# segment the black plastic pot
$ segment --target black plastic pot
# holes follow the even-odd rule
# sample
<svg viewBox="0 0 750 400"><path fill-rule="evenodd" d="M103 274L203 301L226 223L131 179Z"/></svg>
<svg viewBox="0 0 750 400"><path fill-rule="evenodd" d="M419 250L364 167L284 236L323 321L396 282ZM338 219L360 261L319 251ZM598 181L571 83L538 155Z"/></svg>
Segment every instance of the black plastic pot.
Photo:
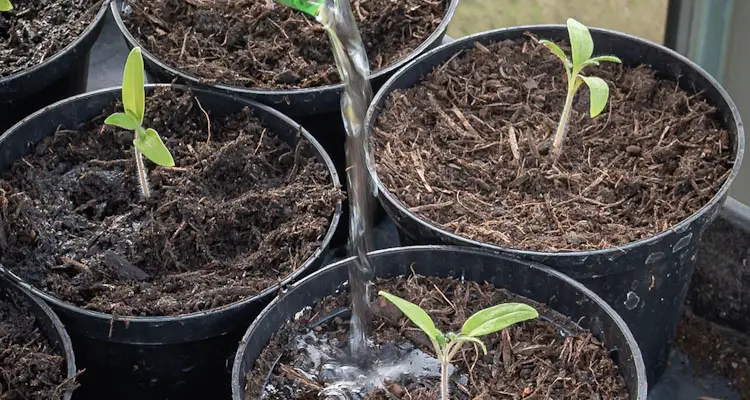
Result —
<svg viewBox="0 0 750 400"><path fill-rule="evenodd" d="M545 264L583 283L607 301L629 325L638 342L644 357L650 384L654 384L661 375L666 365L672 342L694 268L700 237L725 200L729 186L738 173L744 150L744 134L739 112L727 93L713 78L691 61L667 48L626 34L600 29L590 29L599 54L616 54L628 65L646 64L658 71L663 78L677 80L684 89L700 93L717 108L718 114L730 135L736 162L730 176L713 199L696 213L668 230L653 237L616 248L593 251L551 253L519 250L471 240L442 229L411 211L380 182L374 166L370 165L370 172L378 187L378 196L387 213L393 217L400 231L403 244L453 244L481 247ZM412 87L437 66L461 51L472 48L477 41L484 44L509 39L517 39L530 32L541 38L556 40L568 40L565 26L548 26L515 27L476 34L442 46L420 57L392 77L376 96L368 112L368 133L372 135L372 127L392 90Z"/></svg>
<svg viewBox="0 0 750 400"><path fill-rule="evenodd" d="M228 397L228 384L231 360L237 344L247 326L275 295L279 288L316 270L325 256L341 215L341 205L339 201L326 235L317 251L297 270L278 284L253 297L232 304L207 311L176 316L154 317L125 317L86 310L64 302L31 286L3 267L0 271L48 302L68 327L81 367L86 369L77 398L96 400L147 400L219 399ZM0 138L0 170L5 170L15 161L31 150L31 145L54 133L59 125L70 127L77 126L100 114L105 107L120 96L120 88L109 88L70 98L43 109L13 127ZM207 111L218 117L249 107L270 129L294 148L299 135L312 143L331 174L332 181L338 186L338 177L329 157L311 135L293 121L267 106L208 90L191 89ZM158 85L147 85L148 92Z"/></svg>
<svg viewBox="0 0 750 400"><path fill-rule="evenodd" d="M343 143L346 135L341 117L340 102L343 84L329 85L311 88L282 90L260 90L228 85L216 84L209 87L257 101L270 106L293 118L314 135L332 157L341 177L345 179L345 156ZM435 31L417 48L400 60L389 67L372 74L371 79L374 91L378 90L391 75L419 55L440 45L458 4L458 0L442 0L446 7L444 19ZM176 82L191 85L202 85L199 78L174 69L144 49L143 53L145 66L158 82ZM112 11L118 26L130 47L138 46L143 47L128 30L121 17L123 0L114 0L111 5Z"/></svg>
<svg viewBox="0 0 750 400"><path fill-rule="evenodd" d="M589 330L606 345L625 380L631 399L645 400L647 389L645 369L639 349L626 324L606 302L579 283L560 273L544 266L478 249L446 246L418 246L380 250L370 254L376 277L391 278L415 273L426 276L449 277L479 282L488 282L517 294L542 303L580 323L581 327ZM245 377L272 336L299 311L335 293L348 279L348 265L353 259L347 259L328 266L290 287L288 291L267 306L247 331L236 354L232 375L232 390L233 400L252 400L244 398Z"/></svg>
<svg viewBox="0 0 750 400"><path fill-rule="evenodd" d="M54 55L43 62L33 67L0 79L0 107L3 111L0 115L0 133L4 131L23 118L45 106L65 98L85 92L87 83L90 50L97 38L103 26L107 12L109 0L101 0L102 5L91 23L76 40Z"/></svg>
<svg viewBox="0 0 750 400"><path fill-rule="evenodd" d="M13 285L12 281L0 275L0 301L3 301L5 295L18 299L28 306L31 312L34 316L38 327L50 344L54 350L64 357L66 378L72 380L77 373L76 362L71 341L61 321L50 308L47 304L33 296L26 290ZM70 400L73 392L72 389L64 394L63 400Z"/></svg>

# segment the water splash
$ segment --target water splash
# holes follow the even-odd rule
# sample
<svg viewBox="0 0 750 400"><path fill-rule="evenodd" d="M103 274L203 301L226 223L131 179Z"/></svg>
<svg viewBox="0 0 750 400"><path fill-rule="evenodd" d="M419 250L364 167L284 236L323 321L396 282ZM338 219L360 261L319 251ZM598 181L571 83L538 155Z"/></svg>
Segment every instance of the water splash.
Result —
<svg viewBox="0 0 750 400"><path fill-rule="evenodd" d="M294 338L290 344L292 348L299 349L295 364L295 370L311 380L325 385L319 394L320 398L328 400L360 400L376 390L381 390L387 393L387 384L396 382L429 380L436 381L440 379L440 363L435 357L417 348L408 341L394 344L390 343L376 348L372 353L371 363L366 367L359 367L347 357L342 355L338 340L333 336L312 330ZM279 387L267 386L265 395L282 393ZM449 366L449 373L454 373L454 366Z"/></svg>

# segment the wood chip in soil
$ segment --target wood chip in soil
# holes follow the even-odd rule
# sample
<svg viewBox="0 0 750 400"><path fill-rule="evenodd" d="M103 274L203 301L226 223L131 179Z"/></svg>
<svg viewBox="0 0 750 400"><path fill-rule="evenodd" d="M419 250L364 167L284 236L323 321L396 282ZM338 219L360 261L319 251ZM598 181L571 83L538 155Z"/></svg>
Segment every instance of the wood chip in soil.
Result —
<svg viewBox="0 0 750 400"><path fill-rule="evenodd" d="M65 358L56 351L40 329L29 305L25 301L5 289L0 289L0 399L7 400L61 400L66 391L75 387L75 382L66 380L67 370Z"/></svg>
<svg viewBox="0 0 750 400"><path fill-rule="evenodd" d="M102 6L102 0L12 0L15 9L10 12L0 12L0 78L8 76L32 67L52 57L64 48L76 40L81 33L89 26Z"/></svg>
<svg viewBox="0 0 750 400"><path fill-rule="evenodd" d="M127 27L142 46L167 65L201 78L204 82L229 84L242 87L277 90L282 89L316 87L340 82L327 35L322 26L311 17L269 0L152 0L144 3L126 0L132 12L124 17ZM444 2L435 0L356 0L351 3L373 71L384 69L409 54L434 32L443 19L445 11Z"/></svg>
<svg viewBox="0 0 750 400"><path fill-rule="evenodd" d="M593 120L589 115L588 90L582 87L576 97L561 158L556 165L550 161L549 149L566 95L566 77L560 60L531 37L472 48L430 73L420 85L392 93L375 124L373 144L379 178L390 191L416 213L447 230L475 240L511 248L544 251L574 251L610 248L653 236L682 221L709 202L729 176L733 163L730 139L716 117L715 109L699 96L682 91L674 82L657 79L654 72L643 66L633 68L609 63L586 69L587 74L605 79L611 87L610 103L602 114ZM513 155L512 142L518 143L518 160Z"/></svg>
<svg viewBox="0 0 750 400"><path fill-rule="evenodd" d="M225 116L210 116L210 123L191 93L161 87L147 97L145 123L159 132L176 160L177 168L159 168L147 161L152 192L151 200L141 200L132 148L133 133L102 125L105 117L122 106L113 104L82 127L62 127L55 135L36 146L32 153L18 162L0 178L0 262L33 285L79 307L123 316L174 315L206 310L247 298L279 282L297 269L317 250L328 229L341 192L333 186L327 167L315 158L312 145L303 139L296 148L289 147L247 110Z"/></svg>
<svg viewBox="0 0 750 400"><path fill-rule="evenodd" d="M530 304L555 323L539 320L527 321L482 338L488 349L488 355L478 357L473 346L465 345L453 364L457 368L452 377L466 376L468 381L458 386L452 381L452 400L494 399L501 400L533 399L544 400L559 399L586 400L595 399L624 400L629 398L623 379L605 347L589 333L568 322L567 318L539 304L485 284L469 283L463 284L455 280L414 276L410 278L376 281L372 293L384 290L418 304L428 312L442 331L458 332L466 318L484 308L505 302L524 302ZM296 347L290 349L288 342L297 332L305 332L309 326L336 309L349 306L350 299L347 291L332 297L328 297L285 326L272 338L247 376L245 400L258 399L270 369L281 355L280 364L289 364L292 368L304 365L307 359ZM435 355L428 339L403 316L399 310L382 298L373 298L373 339L376 345L401 342L406 339L427 353ZM413 400L433 400L439 398L439 381L417 382L407 381L389 383L388 392L369 393L366 400L390 400L394 398ZM268 400L294 399L317 400L318 390L288 377L277 368L271 377L270 385L277 388L296 388L293 396L289 398L287 393L270 396ZM320 326L319 331L339 337L341 343L347 343L348 323L339 319ZM560 336L560 326L574 332L571 336Z"/></svg>

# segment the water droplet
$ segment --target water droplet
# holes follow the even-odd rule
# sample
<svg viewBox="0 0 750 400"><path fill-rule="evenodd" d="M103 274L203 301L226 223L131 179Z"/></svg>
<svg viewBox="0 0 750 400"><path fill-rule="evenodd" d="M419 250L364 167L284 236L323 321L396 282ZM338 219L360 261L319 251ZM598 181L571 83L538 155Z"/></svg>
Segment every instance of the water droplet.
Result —
<svg viewBox="0 0 750 400"><path fill-rule="evenodd" d="M679 251L688 246L692 238L692 233L688 233L687 235L683 237L675 244L673 248L673 252L675 253Z"/></svg>
<svg viewBox="0 0 750 400"><path fill-rule="evenodd" d="M631 290L637 290L639 283L637 280L634 280L631 285Z"/></svg>
<svg viewBox="0 0 750 400"><path fill-rule="evenodd" d="M624 303L625 307L629 310L631 310L635 309L638 305L640 301L640 300L639 296L635 293L631 291L627 293L627 297L625 302Z"/></svg>
<svg viewBox="0 0 750 400"><path fill-rule="evenodd" d="M666 257L665 253L661 252L657 252L650 254L647 258L644 264L652 264L660 261L666 258Z"/></svg>

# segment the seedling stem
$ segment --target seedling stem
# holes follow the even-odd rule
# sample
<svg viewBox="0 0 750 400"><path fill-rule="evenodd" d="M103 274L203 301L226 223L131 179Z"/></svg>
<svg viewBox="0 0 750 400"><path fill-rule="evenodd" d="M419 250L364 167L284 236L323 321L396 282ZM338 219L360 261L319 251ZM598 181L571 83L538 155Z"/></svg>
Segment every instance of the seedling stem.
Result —
<svg viewBox="0 0 750 400"><path fill-rule="evenodd" d="M598 66L602 62L610 62L621 63L620 58L613 56L600 56L592 58L593 50L593 40L587 27L574 19L568 18L567 24L571 47L572 62L568 57L555 43L547 40L538 41L551 50L563 63L568 81L566 98L563 109L553 142L553 157L556 161L561 154L564 140L572 108L573 99L580 86L585 83L589 87L590 97L590 114L592 118L598 116L605 108L609 95L609 88L606 82L601 78L581 75L582 70L586 67L592 65Z"/></svg>
<svg viewBox="0 0 750 400"><path fill-rule="evenodd" d="M440 387L442 400L449 400L449 367L454 357L465 343L472 343L482 349L483 353L487 355L487 349L484 343L478 338L499 331L517 323L538 317L538 312L531 306L521 303L509 303L497 305L480 311L474 314L465 321L460 333L449 332L445 334L438 330L430 316L420 307L412 303L383 291L378 294L391 302L408 318L427 335L433 346L437 358L441 365L441 383Z"/></svg>
<svg viewBox="0 0 750 400"><path fill-rule="evenodd" d="M144 198L150 199L150 192L146 169L142 155L160 166L171 167L175 165L173 158L156 131L151 128L143 128L143 122L145 107L145 92L144 85L145 81L142 54L140 47L135 47L131 51L127 59L123 75L122 88L122 100L124 113L114 113L105 120L105 124L119 127L128 130L134 131L135 137L133 141L140 189Z"/></svg>

